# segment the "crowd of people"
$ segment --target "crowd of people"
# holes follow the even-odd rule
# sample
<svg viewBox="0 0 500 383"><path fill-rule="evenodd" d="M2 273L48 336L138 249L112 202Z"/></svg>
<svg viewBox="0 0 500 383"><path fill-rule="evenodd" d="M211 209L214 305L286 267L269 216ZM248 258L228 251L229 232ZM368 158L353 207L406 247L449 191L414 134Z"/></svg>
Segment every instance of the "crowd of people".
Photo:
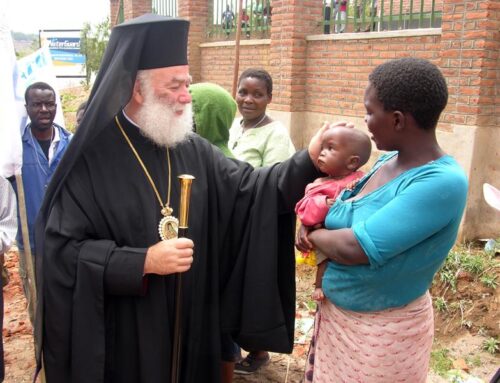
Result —
<svg viewBox="0 0 500 383"><path fill-rule="evenodd" d="M305 382L426 382L434 330L432 306L428 291L433 277L455 242L467 197L467 178L457 162L438 145L435 128L448 99L447 83L438 68L425 59L407 58L388 61L376 67L370 74L364 96L365 120L370 136L348 123L325 123L311 139L306 149L296 150L286 126L267 113L273 94L273 81L268 71L251 67L240 74L235 99L216 83L191 84L187 59L188 21L147 14L114 27L89 100L79 107L75 136L53 122L56 111L55 91L48 83L34 83L25 90L26 110L30 120L23 133L23 184L29 236L24 238L19 228L20 267L30 315L35 327L38 372L43 366L46 382L232 382L234 373L252 374L269 361L269 352L290 353L293 347L295 303L295 247L317 267L314 296L318 303L313 335L304 371ZM0 177L0 254L11 245L17 224L16 203L10 183ZM176 176L183 174L194 176L189 206L189 229L182 227L185 237L178 237L181 188ZM360 170L371 159L371 141L384 153L366 173ZM31 293L34 282L26 272L26 262L35 262L37 302ZM242 359L241 348L250 352ZM19 197L19 184L12 182Z"/></svg>

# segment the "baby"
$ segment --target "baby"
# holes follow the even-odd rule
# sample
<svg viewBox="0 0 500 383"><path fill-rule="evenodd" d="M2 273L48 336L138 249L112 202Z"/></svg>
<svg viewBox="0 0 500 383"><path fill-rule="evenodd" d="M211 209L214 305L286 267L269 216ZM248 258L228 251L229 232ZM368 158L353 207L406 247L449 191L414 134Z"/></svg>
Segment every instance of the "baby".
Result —
<svg viewBox="0 0 500 383"><path fill-rule="evenodd" d="M341 191L346 188L352 188L365 173L357 170L368 161L371 153L371 142L369 136L355 128L339 127L333 127L323 132L321 151L317 163L319 170L328 176L322 177L307 185L304 196L296 205L295 212L303 225L317 228L321 227L328 211ZM317 269L313 297L317 302L325 298L321 286L321 282L326 266L327 258L316 251L316 258L314 262L314 254L302 254L303 260L298 259L298 263L317 264Z"/></svg>

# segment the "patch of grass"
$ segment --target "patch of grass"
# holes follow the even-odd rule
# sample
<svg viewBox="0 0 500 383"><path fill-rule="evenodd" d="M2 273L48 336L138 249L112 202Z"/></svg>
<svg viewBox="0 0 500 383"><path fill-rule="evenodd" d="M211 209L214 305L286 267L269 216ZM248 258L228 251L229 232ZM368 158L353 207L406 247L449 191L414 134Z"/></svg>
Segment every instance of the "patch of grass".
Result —
<svg viewBox="0 0 500 383"><path fill-rule="evenodd" d="M456 301L452 302L448 305L449 309L449 311L454 312L460 310L461 306L461 303L459 301Z"/></svg>
<svg viewBox="0 0 500 383"><path fill-rule="evenodd" d="M484 272L484 271L488 265L489 261L488 257L483 257L479 255L475 255L468 253L464 253L461 257L461 267L466 271L474 275L478 275Z"/></svg>
<svg viewBox="0 0 500 383"><path fill-rule="evenodd" d="M307 308L310 312L312 312L316 311L317 305L316 301L312 300L314 299L309 299L304 302L304 303Z"/></svg>
<svg viewBox="0 0 500 383"><path fill-rule="evenodd" d="M452 369L453 365L452 359L449 356L449 349L443 348L438 350L432 351L431 354L430 365L433 371L439 375L444 377L449 370Z"/></svg>
<svg viewBox="0 0 500 383"><path fill-rule="evenodd" d="M483 342L483 349L489 353L492 354L494 354L500 351L500 342L497 338L493 337L490 337Z"/></svg>
<svg viewBox="0 0 500 383"><path fill-rule="evenodd" d="M63 112L75 112L73 105L74 101L78 98L75 94L69 93L61 93L61 101L63 109Z"/></svg>
<svg viewBox="0 0 500 383"><path fill-rule="evenodd" d="M455 273L451 270L445 269L443 268L439 274L441 281L450 286L452 291L456 293L457 278Z"/></svg>
<svg viewBox="0 0 500 383"><path fill-rule="evenodd" d="M470 355L466 357L465 360L468 366L475 367L479 367L483 364L479 355Z"/></svg>
<svg viewBox="0 0 500 383"><path fill-rule="evenodd" d="M447 302L444 297L437 297L434 302L434 305L437 311L442 312L444 312L448 310Z"/></svg>
<svg viewBox="0 0 500 383"><path fill-rule="evenodd" d="M476 280L480 280L486 287L495 288L499 285L496 280L496 276L490 273L491 270L498 267L498 263L494 257L494 253L476 249L472 251L471 245L461 245L455 247L448 255L442 267L439 272L439 279L455 293L457 288L457 277L460 273L465 272L471 275Z"/></svg>
<svg viewBox="0 0 500 383"><path fill-rule="evenodd" d="M496 289L497 285L498 287L498 283L496 280L496 276L489 274L485 274L480 278L480 282L484 285L489 288Z"/></svg>

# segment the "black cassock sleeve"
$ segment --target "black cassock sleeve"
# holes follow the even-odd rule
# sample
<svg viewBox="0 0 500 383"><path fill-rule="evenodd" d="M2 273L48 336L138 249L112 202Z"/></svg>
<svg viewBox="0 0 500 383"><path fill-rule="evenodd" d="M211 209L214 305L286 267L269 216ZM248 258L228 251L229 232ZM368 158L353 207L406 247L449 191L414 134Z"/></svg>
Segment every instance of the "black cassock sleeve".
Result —
<svg viewBox="0 0 500 383"><path fill-rule="evenodd" d="M294 246L295 221L294 208L296 203L303 195L306 184L319 175L309 158L307 151L301 151L285 162L268 168L256 169L251 175L251 193L244 192L247 185L244 178L240 187L243 189L235 203L234 212L230 233L226 237L226 249L229 253L222 263L222 276L229 275L228 279L223 279L221 283L221 321L223 330L232 333L239 344L248 350L267 350L277 352L291 352L293 347L295 308L295 269Z"/></svg>

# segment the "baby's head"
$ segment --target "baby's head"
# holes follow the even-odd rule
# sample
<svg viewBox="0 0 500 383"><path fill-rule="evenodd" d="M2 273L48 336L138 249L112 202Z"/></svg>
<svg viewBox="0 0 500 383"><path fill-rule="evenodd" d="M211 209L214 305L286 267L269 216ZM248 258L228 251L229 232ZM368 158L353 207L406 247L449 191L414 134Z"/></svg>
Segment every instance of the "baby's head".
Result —
<svg viewBox="0 0 500 383"><path fill-rule="evenodd" d="M367 162L371 153L371 142L368 135L354 128L338 127L332 127L325 131L322 136L322 145L320 154L317 161L319 170L333 177L341 177L346 176L357 170Z"/></svg>

